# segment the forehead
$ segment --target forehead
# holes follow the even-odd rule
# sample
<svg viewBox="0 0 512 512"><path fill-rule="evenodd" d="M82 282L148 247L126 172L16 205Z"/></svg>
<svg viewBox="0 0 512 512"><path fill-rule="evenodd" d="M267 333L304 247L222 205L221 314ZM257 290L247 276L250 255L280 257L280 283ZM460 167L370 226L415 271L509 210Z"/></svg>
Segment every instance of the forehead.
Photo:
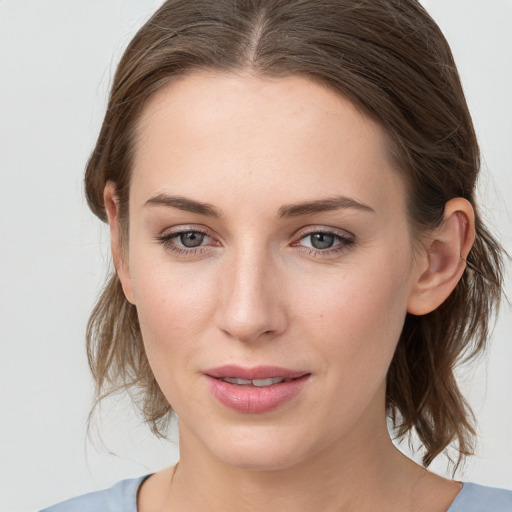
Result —
<svg viewBox="0 0 512 512"><path fill-rule="evenodd" d="M370 199L378 204L385 196L384 192L394 190L398 197L403 196L403 185L388 156L386 136L382 128L341 95L307 78L295 76L277 79L246 74L219 74L197 72L168 85L153 96L145 106L137 125L132 184L136 184L141 196L163 192L167 189L211 202L213 193L218 201L234 193L269 197L269 188L286 192L294 200L307 200L314 196L342 193L364 201Z"/></svg>

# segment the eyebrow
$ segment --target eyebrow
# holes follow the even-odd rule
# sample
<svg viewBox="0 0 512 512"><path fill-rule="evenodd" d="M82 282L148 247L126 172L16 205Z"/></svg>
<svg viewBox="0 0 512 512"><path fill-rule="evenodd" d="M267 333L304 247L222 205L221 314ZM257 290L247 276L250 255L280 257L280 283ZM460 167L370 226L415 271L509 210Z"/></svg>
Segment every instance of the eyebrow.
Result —
<svg viewBox="0 0 512 512"><path fill-rule="evenodd" d="M374 209L367 205L356 201L350 198L342 196L337 196L335 197L288 205L286 205L280 208L278 213L280 218L289 217L295 217L303 215L337 210L340 209L353 208L369 212L375 213Z"/></svg>
<svg viewBox="0 0 512 512"><path fill-rule="evenodd" d="M154 197L153 197L146 201L145 206L164 206L177 208L177 209L189 212L217 218L221 216L220 211L210 204L201 202L178 196L169 196L165 194L160 194Z"/></svg>
<svg viewBox="0 0 512 512"><path fill-rule="evenodd" d="M282 206L278 212L278 218L287 218L336 210L341 209L353 208L369 212L375 213L374 209L367 205L356 201L350 198L342 196L335 197ZM169 196L165 194L159 194L146 201L145 206L163 206L176 208L180 210L216 218L221 217L221 212L211 204L197 201L180 196Z"/></svg>

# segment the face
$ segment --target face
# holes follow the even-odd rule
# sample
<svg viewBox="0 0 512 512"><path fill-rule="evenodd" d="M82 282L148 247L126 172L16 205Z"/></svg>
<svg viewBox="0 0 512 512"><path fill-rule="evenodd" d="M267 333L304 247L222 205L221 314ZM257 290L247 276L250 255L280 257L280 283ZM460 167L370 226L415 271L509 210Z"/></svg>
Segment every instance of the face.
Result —
<svg viewBox="0 0 512 512"><path fill-rule="evenodd" d="M386 375L418 276L406 214L404 186L387 157L385 136L379 126L339 95L305 78L295 77L277 79L196 73L161 90L146 106L139 123L130 196L128 252L118 270L127 298L136 305L149 362L161 389L180 419L180 442L225 463L242 468L286 468L329 450L336 450L380 434L385 430L384 392Z"/></svg>

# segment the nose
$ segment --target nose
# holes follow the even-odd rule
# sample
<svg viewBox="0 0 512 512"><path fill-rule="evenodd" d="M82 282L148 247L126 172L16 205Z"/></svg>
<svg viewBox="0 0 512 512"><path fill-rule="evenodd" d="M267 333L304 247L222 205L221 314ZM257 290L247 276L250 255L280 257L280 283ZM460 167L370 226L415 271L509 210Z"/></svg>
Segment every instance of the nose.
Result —
<svg viewBox="0 0 512 512"><path fill-rule="evenodd" d="M217 326L229 336L243 342L252 342L263 338L268 339L275 337L286 330L288 323L285 304L285 297L282 280L276 265L272 262L272 258L263 250L249 249L241 250L231 258L226 261L220 287L219 299L220 303L217 312Z"/></svg>

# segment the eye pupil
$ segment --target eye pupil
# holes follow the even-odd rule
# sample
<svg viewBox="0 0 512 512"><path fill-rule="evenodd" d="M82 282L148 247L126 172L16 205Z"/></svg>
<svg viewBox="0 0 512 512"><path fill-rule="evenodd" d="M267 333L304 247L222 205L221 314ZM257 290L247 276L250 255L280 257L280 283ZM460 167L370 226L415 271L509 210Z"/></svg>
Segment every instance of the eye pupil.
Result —
<svg viewBox="0 0 512 512"><path fill-rule="evenodd" d="M316 233L311 235L311 245L316 249L327 249L332 247L336 238L332 235L321 233Z"/></svg>
<svg viewBox="0 0 512 512"><path fill-rule="evenodd" d="M193 247L197 247L201 245L203 241L205 236L203 233L195 232L188 232L180 234L180 241L183 246L191 248Z"/></svg>

